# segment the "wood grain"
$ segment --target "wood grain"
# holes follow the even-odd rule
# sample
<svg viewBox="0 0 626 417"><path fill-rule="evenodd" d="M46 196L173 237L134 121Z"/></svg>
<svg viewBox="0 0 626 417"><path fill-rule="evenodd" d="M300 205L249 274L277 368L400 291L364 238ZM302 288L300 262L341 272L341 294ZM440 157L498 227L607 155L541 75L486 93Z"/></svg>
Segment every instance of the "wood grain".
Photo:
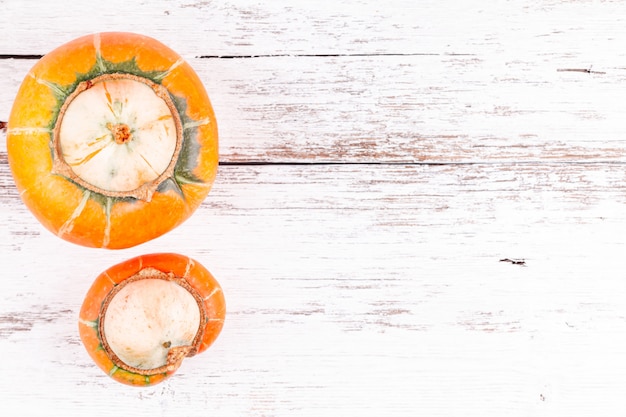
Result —
<svg viewBox="0 0 626 417"><path fill-rule="evenodd" d="M60 44L87 33L116 30L132 30L166 40L173 48L186 56L224 56L386 54L474 54L515 58L533 56L538 60L557 57L566 65L603 67L620 65L626 35L623 30L624 16L623 1L520 0L515 2L468 0L462 3L452 0L395 0L384 3L367 0L344 0L333 2L306 0L262 2L243 0L224 2L191 0L136 2L117 0L102 2L91 0L81 2L80 6L69 0L57 0L54 11L42 6L38 0L13 1L3 0L0 23L5 35L0 40L0 54L44 54Z"/></svg>
<svg viewBox="0 0 626 417"><path fill-rule="evenodd" d="M227 162L456 162L504 161L512 162L561 161L624 161L626 130L622 115L626 113L626 102L621 99L626 93L626 70L615 70L602 74L559 71L558 61L544 64L503 62L474 57L396 56L390 57L289 57L246 59L194 59L190 62L201 76L210 94L217 114L221 141L221 160ZM33 64L32 60L4 60L0 72L0 120L6 120L19 85Z"/></svg>
<svg viewBox="0 0 626 417"><path fill-rule="evenodd" d="M46 232L21 203L7 164L5 132L0 131L0 258L6 277L0 281L0 353L6 362L0 388L3 407L24 416L113 414L124 408L139 416L171 415L296 416L621 416L626 405L621 391L626 381L623 258L626 241L625 103L625 2L538 0L507 1L395 0L385 3L363 0L266 2L238 1L56 2L53 9L33 0L0 2L0 121L5 121L20 83L38 56L77 36L96 31L131 30L155 36L183 54L205 82L216 110L221 136L221 165L213 191L191 219L167 235L127 251L101 251L74 246ZM208 352L187 361L175 377L156 387L135 390L115 383L94 366L79 341L76 320L84 295L98 273L131 256L174 250L202 261L221 282L229 309L222 335Z"/></svg>
<svg viewBox="0 0 626 417"><path fill-rule="evenodd" d="M566 160L623 161L626 132L622 120L626 73L621 46L626 40L621 28L624 17L619 2L537 1L497 2L487 7L479 2L394 1L382 6L376 2L344 0L334 7L322 7L318 2L298 1L291 4L240 1L226 5L214 2L155 2L139 6L118 1L83 3L86 10L58 3L66 13L34 32L22 16L41 22L50 13L35 2L10 2L0 22L10 35L0 39L0 55L44 54L61 43L88 32L132 29L157 37L184 55L200 74L210 92L220 120L223 161L408 162L423 161L452 162ZM34 61L29 59L5 60L0 70L0 120L6 120L16 89ZM183 22L188 30L175 30Z"/></svg>
<svg viewBox="0 0 626 417"><path fill-rule="evenodd" d="M183 405L191 410L216 409L226 414L317 415L339 409L349 413L413 415L416 409L432 415L527 415L529 410L547 415L555 409L579 416L592 409L579 394L581 389L592 390L591 399L612 401L623 381L623 342L610 334L624 325L622 301L626 288L617 271L621 270L625 202L623 165L595 164L582 167L573 164L531 165L472 164L435 166L223 166L215 188L196 216L166 237L129 251L110 253L74 247L43 231L20 204L15 192L7 188L1 202L5 220L0 253L20 279L2 281L0 343L3 353L29 359L19 367L10 367L0 390L10 393L9 404L20 402L29 391L48 392L42 402L63 399L63 392L49 389L50 384L66 387L80 397L56 407L67 412L113 412L121 403L138 408L138 415L167 412ZM177 378L163 386L137 392L117 385L97 370L79 344L74 323L79 303L94 275L112 263L136 254L172 249L172 242L179 242L176 248L205 262L224 285L229 311L225 332L207 355L189 360ZM526 267L499 262L504 257L524 258ZM115 404L96 399L104 389ZM35 405L21 405L23 409L36 415ZM36 373L35 381L20 375Z"/></svg>

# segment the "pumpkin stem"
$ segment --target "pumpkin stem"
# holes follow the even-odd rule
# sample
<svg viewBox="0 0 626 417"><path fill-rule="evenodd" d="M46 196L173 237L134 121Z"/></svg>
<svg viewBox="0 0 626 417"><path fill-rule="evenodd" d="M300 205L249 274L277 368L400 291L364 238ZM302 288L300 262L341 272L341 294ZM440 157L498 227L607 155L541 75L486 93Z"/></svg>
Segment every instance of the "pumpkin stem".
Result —
<svg viewBox="0 0 626 417"><path fill-rule="evenodd" d="M176 347L172 347L169 351L167 355L167 364L166 364L168 372L172 372L179 368L182 362L185 357L190 356L190 352L193 350L193 346L178 346Z"/></svg>
<svg viewBox="0 0 626 417"><path fill-rule="evenodd" d="M109 129L113 135L114 139L117 144L124 144L128 142L132 139L132 135L131 130L129 126L123 123L117 124L107 123L107 129Z"/></svg>

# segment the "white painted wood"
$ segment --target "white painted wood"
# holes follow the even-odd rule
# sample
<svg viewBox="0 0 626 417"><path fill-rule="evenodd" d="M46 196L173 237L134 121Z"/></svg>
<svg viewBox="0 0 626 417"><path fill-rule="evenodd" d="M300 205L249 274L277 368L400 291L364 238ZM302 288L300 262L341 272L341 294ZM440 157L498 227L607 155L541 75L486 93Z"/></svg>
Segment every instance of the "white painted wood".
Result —
<svg viewBox="0 0 626 417"><path fill-rule="evenodd" d="M558 59L540 63L503 61L498 57L445 57L439 56L369 57L284 57L249 59L194 59L190 61L202 78L214 104L220 131L221 161L240 162L246 161L381 162L450 162L563 160L625 161L626 129L623 117L626 112L626 69L606 68L606 74L557 71L566 68ZM29 60L3 60L0 71L0 120L7 120L18 86L35 61Z"/></svg>
<svg viewBox="0 0 626 417"><path fill-rule="evenodd" d="M393 0L383 3L371 0L325 0L259 1L251 0L213 1L185 0L155 0L148 2L120 0L101 1L91 0L76 2L69 0L57 0L54 7L42 7L40 0L3 0L0 21L3 32L0 42L0 54L43 54L60 44L87 33L116 30L140 32L165 40L175 49L188 56L206 55L343 54L347 53L360 54L497 54L514 58L532 55L539 61L551 57L558 57L568 64L590 66L621 65L619 58L624 56L623 44L626 39L623 27L626 14L623 1L520 0L514 2L503 0L486 2L479 0Z"/></svg>
<svg viewBox="0 0 626 417"><path fill-rule="evenodd" d="M122 253L90 250L63 243L40 227L22 207L15 192L3 187L0 256L11 276L0 284L0 351L20 361L7 367L0 386L6 404L18 406L29 415L37 415L41 404L54 403L59 413L109 413L124 407L135 409L136 415L168 414L183 406L193 416L211 411L223 415L318 415L323 413L413 415L418 410L427 415L587 415L594 410L605 415L619 415L626 363L622 356L626 341L618 334L624 323L625 282L621 277L626 198L622 165L506 165L327 167L223 167L211 196L191 220L165 237ZM137 254L178 249L203 261L222 282L230 311L223 334L207 353L187 361L180 373L164 384L150 389L129 389L111 381L91 364L78 339L75 323L80 302L93 278L110 264ZM524 258L526 267L499 261L504 258ZM34 392L39 393L39 402L24 401Z"/></svg>
<svg viewBox="0 0 626 417"><path fill-rule="evenodd" d="M626 405L622 392L626 381L623 256L626 243L626 175L624 169L624 1L415 1L256 2L250 1L56 2L52 9L37 1L0 1L0 54L38 54L85 32L130 29L156 36L184 54L198 71L211 94L220 124L222 162L259 165L222 165L210 197L187 223L157 240L123 251L92 250L65 243L44 230L19 200L6 163L6 135L0 131L0 260L6 275L0 282L0 353L4 359L0 390L4 410L19 416L108 415L132 410L132 415L245 416L621 416ZM134 255L172 250L197 258L213 272L224 288L228 311L223 334L206 353L188 360L173 378L152 388L135 389L117 384L95 367L81 345L77 328L78 310L91 283L102 270ZM0 121L5 120L19 84L35 60L0 58ZM268 55L247 59L195 58L199 56ZM335 165L301 165L297 162L331 162Z"/></svg>

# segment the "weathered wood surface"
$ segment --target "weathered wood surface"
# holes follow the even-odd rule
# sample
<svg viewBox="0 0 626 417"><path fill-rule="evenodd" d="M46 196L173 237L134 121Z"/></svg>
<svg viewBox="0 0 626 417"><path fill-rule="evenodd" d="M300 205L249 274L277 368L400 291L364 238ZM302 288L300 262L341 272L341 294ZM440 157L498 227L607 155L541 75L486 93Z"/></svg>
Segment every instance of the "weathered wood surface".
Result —
<svg viewBox="0 0 626 417"><path fill-rule="evenodd" d="M20 202L6 163L5 134L0 131L0 257L7 278L0 281L0 353L5 360L0 392L4 409L23 415L102 415L131 409L134 415L307 416L333 415L454 416L619 416L624 410L626 286L622 262L626 242L625 101L626 2L576 1L422 1L248 2L57 2L53 10L39 1L0 1L0 121L7 118L17 88L37 56L74 37L102 30L132 30L154 36L181 52L199 72L212 97L220 125L222 166L210 198L188 222L162 238L126 251L91 250L63 242L43 229ZM226 327L209 352L188 360L173 378L153 388L133 389L115 383L95 367L79 342L76 319L83 297L95 276L112 264L142 253L173 250L200 259L224 286L228 307Z"/></svg>
<svg viewBox="0 0 626 417"><path fill-rule="evenodd" d="M396 56L390 57L287 57L248 59L192 59L192 63L206 82L216 108L221 135L221 160L235 162L288 162L301 161L324 162L449 162L573 160L625 161L626 129L623 117L626 112L626 83L626 70L603 74L558 71L559 63L533 69L528 63L510 66L489 64L476 57ZM0 77L4 92L0 100L0 115L8 115L12 100L23 77L35 62L30 60L7 60L0 70Z"/></svg>

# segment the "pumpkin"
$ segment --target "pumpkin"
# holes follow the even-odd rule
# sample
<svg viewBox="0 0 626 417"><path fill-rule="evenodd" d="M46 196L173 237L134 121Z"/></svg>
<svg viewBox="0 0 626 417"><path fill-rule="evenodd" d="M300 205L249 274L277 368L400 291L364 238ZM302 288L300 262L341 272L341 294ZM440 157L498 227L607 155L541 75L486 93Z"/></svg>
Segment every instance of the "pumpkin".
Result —
<svg viewBox="0 0 626 417"><path fill-rule="evenodd" d="M134 386L149 386L160 382L173 375L179 368L184 358L204 352L217 338L223 326L225 315L225 299L220 285L205 267L191 258L173 253L158 253L136 257L111 267L98 276L86 295L79 316L79 332L83 345L97 366L118 382Z"/></svg>
<svg viewBox="0 0 626 417"><path fill-rule="evenodd" d="M7 150L9 163L17 188L24 203L45 227L63 239L83 246L115 249L132 247L162 235L179 225L193 213L207 196L216 176L218 164L218 136L214 111L201 81L190 65L175 52L155 39L133 33L111 32L94 34L78 38L50 52L37 62L25 78L18 91L7 125Z"/></svg>

